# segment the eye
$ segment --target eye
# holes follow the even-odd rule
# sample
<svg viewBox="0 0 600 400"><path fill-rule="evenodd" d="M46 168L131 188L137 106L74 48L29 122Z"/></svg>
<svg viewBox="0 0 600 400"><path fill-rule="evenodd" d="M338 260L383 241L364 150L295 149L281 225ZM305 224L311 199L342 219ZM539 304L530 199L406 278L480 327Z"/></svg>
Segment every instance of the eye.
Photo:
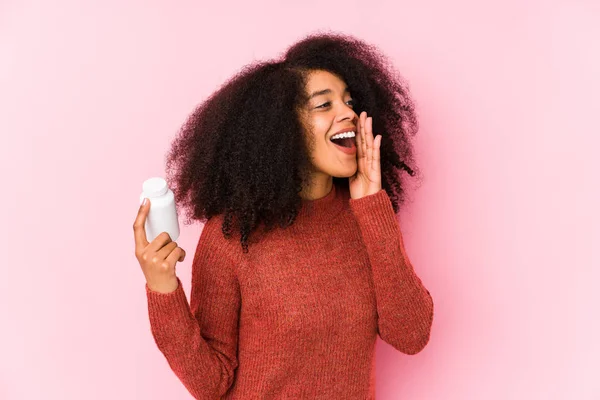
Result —
<svg viewBox="0 0 600 400"><path fill-rule="evenodd" d="M328 106L329 104L330 106L330 102L327 102L320 105L315 108L323 108ZM355 105L355 101L353 99L349 99L347 103L351 103L349 104L353 107Z"/></svg>

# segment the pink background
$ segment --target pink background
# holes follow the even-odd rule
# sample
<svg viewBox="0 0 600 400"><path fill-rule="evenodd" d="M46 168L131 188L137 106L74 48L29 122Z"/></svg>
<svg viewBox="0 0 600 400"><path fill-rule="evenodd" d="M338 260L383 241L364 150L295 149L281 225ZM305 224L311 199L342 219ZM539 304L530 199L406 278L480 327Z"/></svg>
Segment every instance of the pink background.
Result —
<svg viewBox="0 0 600 400"><path fill-rule="evenodd" d="M135 258L132 227L144 178L164 175L164 157L170 142L192 108L247 62L275 56L305 34L321 29L350 33L379 46L408 80L422 121L416 151L426 179L400 217L406 245L417 272L435 299L435 317L430 344L416 356L403 355L379 339L377 350L377 394L379 399L455 400L486 399L600 399L600 262L599 161L600 109L600 7L597 1L376 1L370 5L362 1L243 2L141 1L0 1L0 166L2 171L0 313L0 399L190 399L156 347L149 329L143 276ZM179 243L189 254L194 251L201 225L183 226ZM188 295L191 257L177 266Z"/></svg>

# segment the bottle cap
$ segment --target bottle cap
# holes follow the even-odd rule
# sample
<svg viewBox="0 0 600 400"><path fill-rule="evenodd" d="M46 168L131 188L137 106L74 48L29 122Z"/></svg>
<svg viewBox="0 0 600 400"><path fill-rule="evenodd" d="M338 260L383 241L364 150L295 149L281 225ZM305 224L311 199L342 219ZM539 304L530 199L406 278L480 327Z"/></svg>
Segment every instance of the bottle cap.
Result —
<svg viewBox="0 0 600 400"><path fill-rule="evenodd" d="M158 177L154 177L146 180L143 184L143 191L145 197L156 197L164 195L168 191L168 187L166 182L164 178Z"/></svg>

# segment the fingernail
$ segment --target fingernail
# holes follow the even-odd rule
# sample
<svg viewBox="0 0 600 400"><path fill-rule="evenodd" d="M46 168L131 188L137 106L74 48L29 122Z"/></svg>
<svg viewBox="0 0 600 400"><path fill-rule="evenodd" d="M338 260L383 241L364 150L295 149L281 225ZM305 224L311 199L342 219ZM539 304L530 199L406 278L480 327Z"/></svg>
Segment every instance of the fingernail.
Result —
<svg viewBox="0 0 600 400"><path fill-rule="evenodd" d="M144 198L141 204L143 206L145 206L147 202L147 198Z"/></svg>

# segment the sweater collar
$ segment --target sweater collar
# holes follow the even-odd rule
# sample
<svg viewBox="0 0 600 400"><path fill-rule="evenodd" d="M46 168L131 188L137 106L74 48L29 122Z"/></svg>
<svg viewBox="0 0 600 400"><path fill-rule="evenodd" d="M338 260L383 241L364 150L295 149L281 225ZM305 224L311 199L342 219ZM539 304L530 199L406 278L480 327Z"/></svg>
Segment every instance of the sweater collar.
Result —
<svg viewBox="0 0 600 400"><path fill-rule="evenodd" d="M320 198L312 200L302 199L302 207L297 217L299 219L307 219L311 221L320 222L330 220L338 215L343 206L343 201L341 197L340 189L334 184L332 184L332 188L328 194Z"/></svg>

